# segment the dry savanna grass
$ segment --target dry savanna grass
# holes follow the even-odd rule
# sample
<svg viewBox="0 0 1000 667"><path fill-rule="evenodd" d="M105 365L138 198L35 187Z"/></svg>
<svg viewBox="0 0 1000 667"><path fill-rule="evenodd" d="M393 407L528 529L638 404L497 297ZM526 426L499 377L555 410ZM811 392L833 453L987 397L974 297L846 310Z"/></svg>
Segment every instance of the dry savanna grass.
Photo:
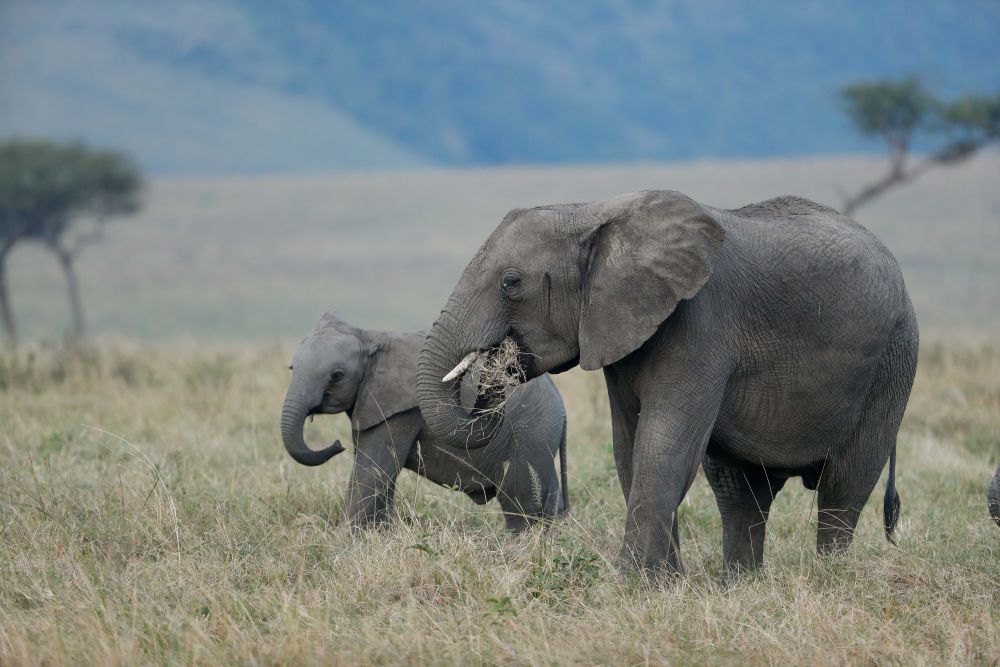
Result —
<svg viewBox="0 0 1000 667"><path fill-rule="evenodd" d="M903 505L897 549L884 542L880 521L882 485L865 510L855 544L848 555L819 559L814 555L814 495L791 482L775 502L765 570L721 588L721 531L718 513L706 482L699 477L681 511L683 552L689 575L667 583L622 577L612 565L622 534L624 506L612 462L607 405L600 374L575 371L557 378L569 410L572 514L552 527L516 537L505 534L495 502L483 507L405 472L401 480L393 529L352 535L338 520L351 460L345 455L316 470L294 465L279 444L278 417L290 348L275 345L216 348L106 343L72 353L49 346L0 355L0 664L650 664L996 663L1000 652L1000 530L986 518L985 488L1000 453L1000 346L954 342L925 344L916 388L900 438L898 473ZM320 418L309 426L312 441L349 436L345 418Z"/></svg>

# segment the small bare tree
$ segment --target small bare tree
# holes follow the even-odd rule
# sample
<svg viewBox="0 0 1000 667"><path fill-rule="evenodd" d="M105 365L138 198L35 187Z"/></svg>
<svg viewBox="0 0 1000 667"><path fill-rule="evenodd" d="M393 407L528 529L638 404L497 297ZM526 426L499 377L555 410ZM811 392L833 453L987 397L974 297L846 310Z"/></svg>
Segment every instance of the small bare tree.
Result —
<svg viewBox="0 0 1000 667"><path fill-rule="evenodd" d="M889 164L884 176L855 193L843 196L842 210L847 215L853 215L856 210L890 189L914 180L934 166L953 165L966 160L984 147L1000 138L1000 92L992 96L967 95L947 103L940 101L916 79L912 77L898 81L884 80L854 83L842 89L841 94L845 112L861 134L881 139L887 147ZM929 141L935 149L920 158L914 158L911 153L914 142L921 138Z"/></svg>
<svg viewBox="0 0 1000 667"><path fill-rule="evenodd" d="M11 251L20 241L40 242L54 253L65 276L72 318L71 337L78 340L86 330L75 263L83 248L100 239L105 223L113 217L136 212L143 183L140 171L128 157L118 152L92 150L78 143L58 144L42 140L12 140L0 145L0 315L7 338L16 342L17 335L6 276L6 264Z"/></svg>

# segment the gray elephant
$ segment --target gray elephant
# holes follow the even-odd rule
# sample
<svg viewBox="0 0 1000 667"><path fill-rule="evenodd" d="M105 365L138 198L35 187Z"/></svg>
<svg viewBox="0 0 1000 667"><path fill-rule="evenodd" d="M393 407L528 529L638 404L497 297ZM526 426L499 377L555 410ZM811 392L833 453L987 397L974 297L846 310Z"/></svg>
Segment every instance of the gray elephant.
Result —
<svg viewBox="0 0 1000 667"><path fill-rule="evenodd" d="M472 258L427 337L417 370L417 396L429 428L452 445L482 446L491 427L488 417L472 420L457 406L458 383L441 381L455 365L489 352L508 335L520 345L527 378L576 367L604 370L611 408L614 458L628 510L620 561L623 567L682 571L676 511L702 463L722 515L724 559L728 572L756 567L762 562L766 520L774 496L791 476L818 492L818 552L847 549L858 518L888 459L889 472L884 505L884 530L890 541L901 505L895 489L895 442L917 364L918 328L901 272L891 253L866 229L829 208L798 197L781 197L729 211L706 206L674 191L645 191L603 201L517 209L508 214Z"/></svg>
<svg viewBox="0 0 1000 667"><path fill-rule="evenodd" d="M993 519L1000 527L1000 467L999 465L993 479L989 487L988 496L988 506Z"/></svg>
<svg viewBox="0 0 1000 667"><path fill-rule="evenodd" d="M568 508L565 453L566 421L562 399L548 375L516 387L503 408L506 414L482 448L472 451L450 446L429 431L417 406L414 382L418 354L424 340L424 333L394 333L363 330L351 326L331 312L324 315L310 336L302 341L290 366L293 376L285 398L281 420L282 441L292 458L303 465L317 466L344 450L339 440L319 452L306 446L303 431L305 419L311 415L347 413L351 419L355 460L345 504L345 514L354 527L385 522L391 512L396 480L401 468L408 468L439 484L457 487L481 505L497 497L509 529L519 531L538 519L556 516ZM553 459L559 449L562 481L557 476Z"/></svg>

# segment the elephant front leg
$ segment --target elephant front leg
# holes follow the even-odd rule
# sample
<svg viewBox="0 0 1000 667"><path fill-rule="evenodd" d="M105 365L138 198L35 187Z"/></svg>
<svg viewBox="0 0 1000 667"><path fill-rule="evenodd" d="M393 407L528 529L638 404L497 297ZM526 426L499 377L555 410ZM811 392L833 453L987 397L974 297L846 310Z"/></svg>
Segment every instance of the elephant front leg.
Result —
<svg viewBox="0 0 1000 667"><path fill-rule="evenodd" d="M708 441L717 409L717 403L707 403L702 410L644 409L639 420L632 460L631 485L627 503L626 528L619 561L623 569L659 570L677 574L684 573L679 551L678 508L694 479Z"/></svg>
<svg viewBox="0 0 1000 667"><path fill-rule="evenodd" d="M373 474L352 474L349 485L345 503L344 515L352 528L365 528L386 523L389 519L391 512L395 488L395 480L385 475Z"/></svg>
<svg viewBox="0 0 1000 667"><path fill-rule="evenodd" d="M617 379L611 369L604 369L609 398L612 428L612 443L616 469L626 502L629 498L632 484L633 452L640 407L638 398Z"/></svg>
<svg viewBox="0 0 1000 667"><path fill-rule="evenodd" d="M391 516L394 498L396 481L400 467L388 456L373 456L372 450L383 448L370 446L365 449L358 448L355 464L349 481L344 510L345 517L353 528L364 528L386 523Z"/></svg>
<svg viewBox="0 0 1000 667"><path fill-rule="evenodd" d="M353 528L363 528L388 522L392 513L396 481L406 454L401 454L409 449L413 441L412 429L392 428L385 422L375 427L358 433L355 442L355 462L349 482L344 509L345 517Z"/></svg>

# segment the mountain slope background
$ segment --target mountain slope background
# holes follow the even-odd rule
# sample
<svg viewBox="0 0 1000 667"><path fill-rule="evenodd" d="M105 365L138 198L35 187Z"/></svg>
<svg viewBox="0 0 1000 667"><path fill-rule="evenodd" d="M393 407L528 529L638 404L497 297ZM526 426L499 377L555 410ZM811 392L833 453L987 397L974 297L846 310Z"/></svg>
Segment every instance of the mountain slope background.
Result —
<svg viewBox="0 0 1000 667"><path fill-rule="evenodd" d="M621 0L534 3L529 1L329 3L312 0L284 3L244 0L204 3L30 2L15 0L0 5L0 134L48 134L79 137L132 150L154 173L250 173L405 167L428 163L447 165L651 161L722 157L761 157L874 151L879 146L860 139L841 115L835 91L845 83L864 78L917 74L942 95L1000 88L1000 4L980 0L959 3L843 0L839 2L628 2Z"/></svg>

